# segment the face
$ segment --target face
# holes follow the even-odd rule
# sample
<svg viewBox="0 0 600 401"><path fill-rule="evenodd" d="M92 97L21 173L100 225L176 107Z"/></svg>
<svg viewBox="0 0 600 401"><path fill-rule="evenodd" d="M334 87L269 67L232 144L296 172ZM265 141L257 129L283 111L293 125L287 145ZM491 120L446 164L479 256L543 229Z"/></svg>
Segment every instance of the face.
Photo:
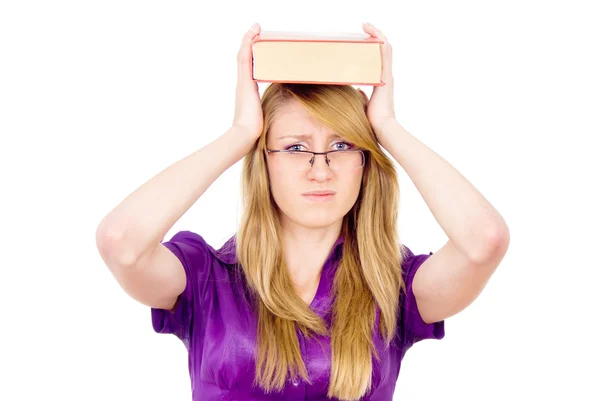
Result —
<svg viewBox="0 0 600 401"><path fill-rule="evenodd" d="M294 224L309 228L324 227L339 223L355 204L359 194L364 166L345 171L334 171L327 165L324 155L316 155L312 167L307 160L305 169L297 172L286 153L267 153L267 161L272 195L281 212L283 226ZM337 136L328 128L313 119L298 101L290 100L280 111L270 128L267 140L267 148L271 150L308 150L318 152L324 152L330 150L345 150L357 147ZM307 191L334 190L334 195L326 197L312 197L304 195Z"/></svg>

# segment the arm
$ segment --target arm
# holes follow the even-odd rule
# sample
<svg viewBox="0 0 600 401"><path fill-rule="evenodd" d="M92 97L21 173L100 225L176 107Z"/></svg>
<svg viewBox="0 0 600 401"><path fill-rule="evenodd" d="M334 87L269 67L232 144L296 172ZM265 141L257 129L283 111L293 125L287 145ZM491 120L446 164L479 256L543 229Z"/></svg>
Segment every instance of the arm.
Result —
<svg viewBox="0 0 600 401"><path fill-rule="evenodd" d="M503 218L475 187L460 174L454 167L408 132L396 120L391 120L382 128L386 131L377 133L381 143L404 169L418 190L437 221L450 239L440 250L429 257L415 274L413 288L420 313L425 321L432 322L442 320L459 312L476 299L506 253L509 242L509 230Z"/></svg>
<svg viewBox="0 0 600 401"><path fill-rule="evenodd" d="M186 288L186 275L182 263L171 251L161 244L162 239L173 225L223 172L243 156L251 144L234 128L230 128L225 134L206 146L170 166L151 179L132 193L103 219L96 232L97 247L104 262L125 292L141 303L152 307L172 310L179 296Z"/></svg>
<svg viewBox="0 0 600 401"><path fill-rule="evenodd" d="M102 220L96 231L96 242L102 258L121 286L130 296L147 305L164 309L171 309L191 278L179 258L162 241L167 232L174 224L222 173L245 155L253 146L263 131L263 118L258 86L252 79L252 59L251 46L253 38L261 31L257 25L245 33L238 54L238 76L233 124L225 134L201 149L191 154L162 171L132 193Z"/></svg>
<svg viewBox="0 0 600 401"><path fill-rule="evenodd" d="M165 169L133 192L107 215L99 224L96 234L97 246L107 263L132 267L141 256L153 253L168 231L222 173L243 157L253 143L245 139L247 136L238 132L236 128L232 127L216 140Z"/></svg>
<svg viewBox="0 0 600 401"><path fill-rule="evenodd" d="M449 240L440 250L427 258L413 276L412 288L421 317L428 323L440 321L457 313L470 304L479 294L506 253L509 242L509 230L504 220L489 202L449 163L410 134L396 121L394 103L394 81L392 73L392 47L382 32L368 23L362 28L372 36L380 38L384 43L382 47L383 68L382 79L385 84L374 88L366 113L379 142L407 172Z"/></svg>
<svg viewBox="0 0 600 401"><path fill-rule="evenodd" d="M253 38L260 33L260 26L256 23L243 37L237 56L238 78L236 87L235 108L232 127L223 135L211 143L162 171L131 194L102 220L96 232L96 242L102 256L108 266L133 266L142 257L150 258L168 231L222 173L242 158L252 147L263 131L263 117L258 85L252 80L252 53L251 49Z"/></svg>

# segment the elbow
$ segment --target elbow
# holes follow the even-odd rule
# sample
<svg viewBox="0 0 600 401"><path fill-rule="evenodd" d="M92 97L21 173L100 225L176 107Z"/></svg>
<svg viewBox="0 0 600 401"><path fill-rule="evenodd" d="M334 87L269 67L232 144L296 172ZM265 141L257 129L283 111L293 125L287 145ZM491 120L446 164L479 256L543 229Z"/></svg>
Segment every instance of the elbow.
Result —
<svg viewBox="0 0 600 401"><path fill-rule="evenodd" d="M510 241L510 233L508 227L505 223L496 225L493 229L489 230L484 241L485 246L478 252L471 255L472 260L481 264L485 264L492 260L501 260L507 252Z"/></svg>
<svg viewBox="0 0 600 401"><path fill-rule="evenodd" d="M131 252L131 248L126 246L124 243L122 234L117 232L103 229L99 226L96 232L96 245L99 252L109 268L117 266L121 267L134 266L138 257Z"/></svg>

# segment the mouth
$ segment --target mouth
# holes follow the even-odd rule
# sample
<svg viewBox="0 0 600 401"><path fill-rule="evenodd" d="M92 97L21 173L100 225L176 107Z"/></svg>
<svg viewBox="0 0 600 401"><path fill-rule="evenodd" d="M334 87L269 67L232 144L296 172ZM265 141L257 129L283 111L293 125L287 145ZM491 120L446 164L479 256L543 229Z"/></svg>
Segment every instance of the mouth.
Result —
<svg viewBox="0 0 600 401"><path fill-rule="evenodd" d="M335 192L331 191L315 191L311 192L305 193L302 195L307 199L314 202L321 202L330 200L335 196Z"/></svg>

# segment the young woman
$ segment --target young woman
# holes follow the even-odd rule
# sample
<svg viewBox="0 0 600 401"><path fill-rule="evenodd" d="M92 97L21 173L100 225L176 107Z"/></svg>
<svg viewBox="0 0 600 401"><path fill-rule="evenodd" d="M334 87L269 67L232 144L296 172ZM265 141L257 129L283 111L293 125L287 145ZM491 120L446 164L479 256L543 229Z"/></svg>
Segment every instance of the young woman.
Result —
<svg viewBox="0 0 600 401"><path fill-rule="evenodd" d="M98 229L98 246L102 257L126 292L150 307L154 331L175 334L188 348L193 400L285 400L289 399L392 400L403 354L418 340L444 338L444 320L467 307L479 294L507 251L510 236L504 220L476 189L449 164L407 132L396 120L393 103L392 50L382 32L366 23L363 30L384 40L384 86L375 87L371 99L352 86L328 85L271 84L261 98L251 75L251 42L261 31L257 25L244 36L238 56L238 79L233 125L223 136L161 172L129 196L102 221ZM219 249L212 248L198 232L180 231L167 242L160 242L173 225L226 169L241 159L244 209L239 230ZM395 166L378 145L384 147L406 171L450 240L436 253L416 254L400 243L396 228L399 192Z"/></svg>

